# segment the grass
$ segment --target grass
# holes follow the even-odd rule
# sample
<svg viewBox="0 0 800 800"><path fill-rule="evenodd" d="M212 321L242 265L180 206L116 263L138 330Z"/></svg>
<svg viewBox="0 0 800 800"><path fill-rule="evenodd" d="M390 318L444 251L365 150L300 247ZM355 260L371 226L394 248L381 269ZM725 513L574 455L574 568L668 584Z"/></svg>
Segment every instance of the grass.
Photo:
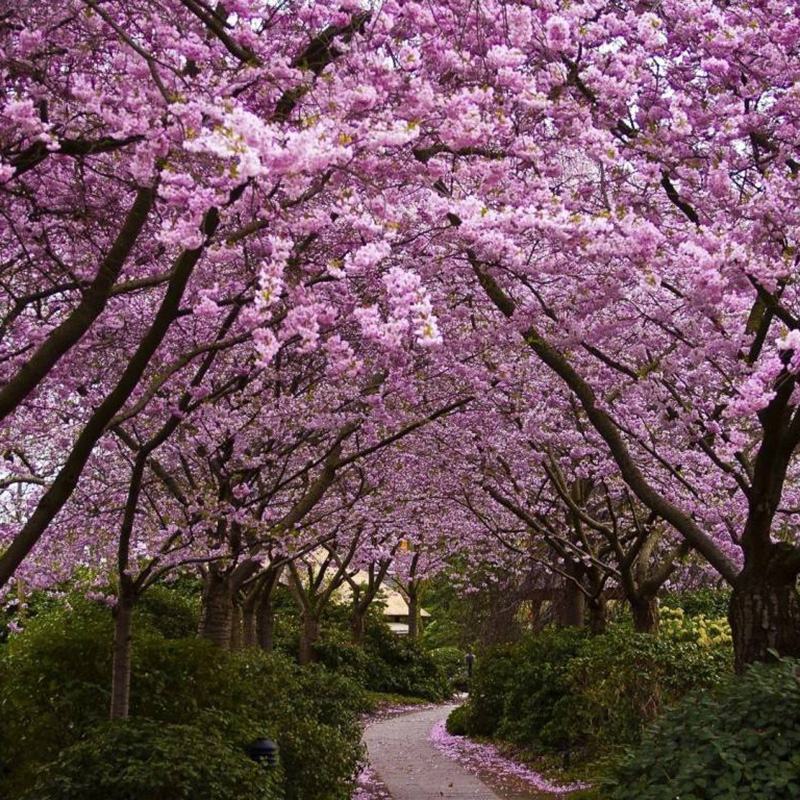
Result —
<svg viewBox="0 0 800 800"><path fill-rule="evenodd" d="M373 710L388 706L408 705L410 706L430 704L430 700L422 698L391 693L368 691L367 695L370 705Z"/></svg>

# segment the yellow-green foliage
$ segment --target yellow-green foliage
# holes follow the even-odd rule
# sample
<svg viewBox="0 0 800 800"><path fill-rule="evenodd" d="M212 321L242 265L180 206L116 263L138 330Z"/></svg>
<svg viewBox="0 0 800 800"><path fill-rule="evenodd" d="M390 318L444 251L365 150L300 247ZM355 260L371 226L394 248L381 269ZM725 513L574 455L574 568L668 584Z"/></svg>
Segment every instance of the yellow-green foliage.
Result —
<svg viewBox="0 0 800 800"><path fill-rule="evenodd" d="M723 617L711 618L704 615L687 616L681 608L662 608L661 613L661 627L660 634L676 641L691 642L706 647L724 646L731 644L732 640L730 625L727 619Z"/></svg>

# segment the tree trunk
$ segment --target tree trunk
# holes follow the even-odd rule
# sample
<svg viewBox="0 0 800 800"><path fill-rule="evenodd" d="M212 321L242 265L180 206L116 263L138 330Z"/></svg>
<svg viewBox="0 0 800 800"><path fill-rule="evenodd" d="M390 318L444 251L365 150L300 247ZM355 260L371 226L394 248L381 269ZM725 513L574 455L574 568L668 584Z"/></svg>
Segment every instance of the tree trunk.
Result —
<svg viewBox="0 0 800 800"><path fill-rule="evenodd" d="M653 596L640 596L629 600L632 612L635 632L653 634L657 633L659 626L659 606L657 597Z"/></svg>
<svg viewBox="0 0 800 800"><path fill-rule="evenodd" d="M258 647L258 626L257 615L258 603L251 601L250 598L243 604L242 609L243 645L246 648L254 648Z"/></svg>
<svg viewBox="0 0 800 800"><path fill-rule="evenodd" d="M113 612L114 620L114 635L112 665L112 680L110 714L110 719L125 719L129 717L130 695L132 646L131 642L132 632L134 597L130 594L121 592Z"/></svg>
<svg viewBox="0 0 800 800"><path fill-rule="evenodd" d="M230 650L235 651L242 650L244 646L243 617L243 611L242 607L239 603L232 601L231 628Z"/></svg>
<svg viewBox="0 0 800 800"><path fill-rule="evenodd" d="M596 597L589 600L588 603L590 623L590 629L593 634L601 634L606 632L607 626L607 602L604 594L601 594Z"/></svg>
<svg viewBox="0 0 800 800"><path fill-rule="evenodd" d="M233 614L233 601L227 576L218 573L210 569L206 578L203 592L200 628L200 636L210 641L223 649L229 649L231 645Z"/></svg>
<svg viewBox="0 0 800 800"><path fill-rule="evenodd" d="M269 652L273 651L274 641L274 609L272 603L271 593L265 593L261 600L257 610L257 617L256 621L258 646L263 650Z"/></svg>
<svg viewBox="0 0 800 800"><path fill-rule="evenodd" d="M350 620L351 636L352 642L357 645L362 645L364 641L366 628L366 609L357 606L352 609Z"/></svg>
<svg viewBox="0 0 800 800"><path fill-rule="evenodd" d="M408 638L414 642L419 638L420 630L420 623L419 592L417 587L412 585L408 591Z"/></svg>
<svg viewBox="0 0 800 800"><path fill-rule="evenodd" d="M736 671L741 673L750 663L770 660L775 653L783 657L800 657L800 598L798 594L796 574L784 567L784 550L778 545L773 545L762 564L747 563L735 584L730 600L729 615L733 639Z"/></svg>
<svg viewBox="0 0 800 800"><path fill-rule="evenodd" d="M300 636L298 660L300 665L306 665L317 660L317 655L314 646L319 636L319 618L309 611L305 611L303 615L301 635Z"/></svg>
<svg viewBox="0 0 800 800"><path fill-rule="evenodd" d="M559 625L562 627L575 627L582 628L584 625L584 617L586 601L585 595L575 583L573 580L565 579L559 611Z"/></svg>

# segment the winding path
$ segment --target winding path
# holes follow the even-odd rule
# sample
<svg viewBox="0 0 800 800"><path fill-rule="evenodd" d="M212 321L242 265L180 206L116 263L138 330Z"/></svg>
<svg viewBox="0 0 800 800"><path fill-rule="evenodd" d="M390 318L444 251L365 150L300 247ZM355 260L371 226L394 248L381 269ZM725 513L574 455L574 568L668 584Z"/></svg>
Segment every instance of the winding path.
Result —
<svg viewBox="0 0 800 800"><path fill-rule="evenodd" d="M426 710L408 713L369 723L365 730L364 737L372 767L386 786L394 800L501 800L501 798L476 777L437 751L428 739L431 728L446 717L455 706L448 705Z"/></svg>

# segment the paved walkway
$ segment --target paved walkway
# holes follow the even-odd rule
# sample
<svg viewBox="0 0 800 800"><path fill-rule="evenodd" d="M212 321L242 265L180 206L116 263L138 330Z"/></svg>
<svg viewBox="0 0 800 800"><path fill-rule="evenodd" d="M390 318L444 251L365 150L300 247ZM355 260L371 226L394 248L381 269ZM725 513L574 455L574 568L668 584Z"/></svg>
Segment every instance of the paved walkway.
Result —
<svg viewBox="0 0 800 800"><path fill-rule="evenodd" d="M364 738L372 767L391 793L393 800L502 800L476 777L467 772L458 764L439 753L429 741L429 733L435 723L447 717L455 705L444 705L429 710L407 713L371 723L365 729Z"/></svg>

